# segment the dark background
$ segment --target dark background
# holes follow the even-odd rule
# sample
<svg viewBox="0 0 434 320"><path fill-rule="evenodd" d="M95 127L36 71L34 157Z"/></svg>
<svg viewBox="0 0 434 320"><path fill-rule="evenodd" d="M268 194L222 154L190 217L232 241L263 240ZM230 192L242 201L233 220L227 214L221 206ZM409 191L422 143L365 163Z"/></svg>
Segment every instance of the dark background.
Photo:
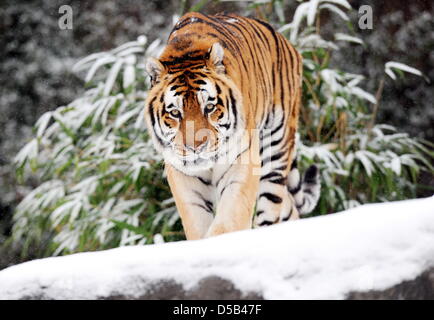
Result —
<svg viewBox="0 0 434 320"><path fill-rule="evenodd" d="M172 0L152 1L144 0L42 1L38 0L20 1L2 0L0 4L0 224L0 244L8 237L12 223L11 216L14 208L32 186L23 187L17 184L11 162L17 152L31 135L34 123L44 112L65 104L84 91L81 78L71 72L72 65L80 58L95 52L107 50L145 34L151 42L155 38L165 39L172 25L172 15L182 13L182 2L187 9L200 1L178 1ZM365 3L372 6L374 15L373 30L360 30L356 27L353 32L365 41L364 47L348 44L334 56L335 62L348 71L365 75L364 87L370 92L375 93L383 77L385 84L377 118L378 122L391 124L414 136L434 142L434 13L432 0L406 1L390 1L358 0L350 2L354 9ZM426 82L422 78L410 75L395 82L384 76L384 64L388 61L401 62L417 68L426 75L430 82ZM224 10L245 14L248 2L230 2L218 3L210 1L201 10L206 13L214 13ZM66 4L73 8L73 30L61 30L58 25L59 7ZM15 252L4 252L0 251L0 269L20 260ZM286 22L291 21L297 2L285 0ZM434 186L433 175L423 174L419 182L430 187ZM322 21L325 31L337 21L326 15ZM432 190L425 189L418 196L432 195ZM357 22L357 11L352 15L352 21Z"/></svg>

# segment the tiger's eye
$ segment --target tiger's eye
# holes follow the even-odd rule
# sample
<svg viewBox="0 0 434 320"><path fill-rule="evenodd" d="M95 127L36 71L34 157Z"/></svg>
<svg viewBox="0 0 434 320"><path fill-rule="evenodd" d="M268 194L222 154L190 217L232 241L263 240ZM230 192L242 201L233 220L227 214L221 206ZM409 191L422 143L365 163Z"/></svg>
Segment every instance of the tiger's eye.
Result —
<svg viewBox="0 0 434 320"><path fill-rule="evenodd" d="M171 111L170 110L170 115L176 118L180 118L181 114L179 110L175 109Z"/></svg>
<svg viewBox="0 0 434 320"><path fill-rule="evenodd" d="M206 114L207 113L211 113L215 108L215 105L211 104L207 104L209 105L206 105L204 110Z"/></svg>

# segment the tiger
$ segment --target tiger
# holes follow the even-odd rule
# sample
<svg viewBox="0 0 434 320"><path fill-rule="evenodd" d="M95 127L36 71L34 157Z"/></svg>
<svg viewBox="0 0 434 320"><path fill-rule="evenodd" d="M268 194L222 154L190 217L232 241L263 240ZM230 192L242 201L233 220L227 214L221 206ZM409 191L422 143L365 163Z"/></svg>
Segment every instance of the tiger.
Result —
<svg viewBox="0 0 434 320"><path fill-rule="evenodd" d="M259 19L224 13L213 15L191 12L182 16L173 28L159 58L148 58L144 67L150 78L150 86L145 102L145 121L155 149L163 155L168 183L174 198L187 240L195 240L295 219L312 211L318 202L320 192L319 171L316 165L309 166L302 178L297 167L296 142L302 83L302 57L283 35L275 31L271 25Z"/></svg>

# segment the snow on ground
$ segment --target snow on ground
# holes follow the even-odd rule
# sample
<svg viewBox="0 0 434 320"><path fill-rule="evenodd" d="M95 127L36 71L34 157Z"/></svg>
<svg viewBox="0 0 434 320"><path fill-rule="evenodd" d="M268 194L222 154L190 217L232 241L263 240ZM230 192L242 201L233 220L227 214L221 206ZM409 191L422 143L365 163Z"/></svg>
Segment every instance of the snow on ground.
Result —
<svg viewBox="0 0 434 320"><path fill-rule="evenodd" d="M243 231L203 240L133 247L124 247L100 252L82 253L68 256L35 260L0 271L0 299L13 299L43 294L44 298L63 299L91 299L109 296L116 293L134 296L142 295L148 289L151 282L173 279L183 285L185 290L191 289L205 276L219 276L230 281L243 292L251 291L260 293L265 299L340 299L352 291L383 290L405 280L411 280L428 268L434 266L434 197L390 203L366 205L337 214L289 222L256 230Z"/></svg>

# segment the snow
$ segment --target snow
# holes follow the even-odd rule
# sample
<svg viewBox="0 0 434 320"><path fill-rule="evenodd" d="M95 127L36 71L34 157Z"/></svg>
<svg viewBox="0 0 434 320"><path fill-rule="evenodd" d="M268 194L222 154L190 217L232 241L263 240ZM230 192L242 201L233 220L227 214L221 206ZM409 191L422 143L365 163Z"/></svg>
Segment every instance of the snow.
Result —
<svg viewBox="0 0 434 320"><path fill-rule="evenodd" d="M200 279L209 276L219 276L233 282L236 288L244 292L252 291L260 293L267 299L340 299L352 291L383 290L404 281L413 279L428 268L434 266L434 197L422 199L360 206L337 214L293 221L255 230L243 231L203 240L119 248L105 251L82 253L68 256L35 260L0 271L0 299L14 299L27 296L33 297L43 293L45 298L62 299L94 299L116 293L133 296L142 295L153 282L173 279L182 284L186 290L193 288Z"/></svg>
<svg viewBox="0 0 434 320"><path fill-rule="evenodd" d="M385 64L385 73L389 75L393 80L396 80L396 77L392 69L397 69L406 72L414 74L419 76L423 76L422 72L419 70L415 68L409 66L402 63L391 61L390 61Z"/></svg>
<svg viewBox="0 0 434 320"><path fill-rule="evenodd" d="M227 18L227 22L232 23L238 23L239 22L238 19L232 18L228 19Z"/></svg>

